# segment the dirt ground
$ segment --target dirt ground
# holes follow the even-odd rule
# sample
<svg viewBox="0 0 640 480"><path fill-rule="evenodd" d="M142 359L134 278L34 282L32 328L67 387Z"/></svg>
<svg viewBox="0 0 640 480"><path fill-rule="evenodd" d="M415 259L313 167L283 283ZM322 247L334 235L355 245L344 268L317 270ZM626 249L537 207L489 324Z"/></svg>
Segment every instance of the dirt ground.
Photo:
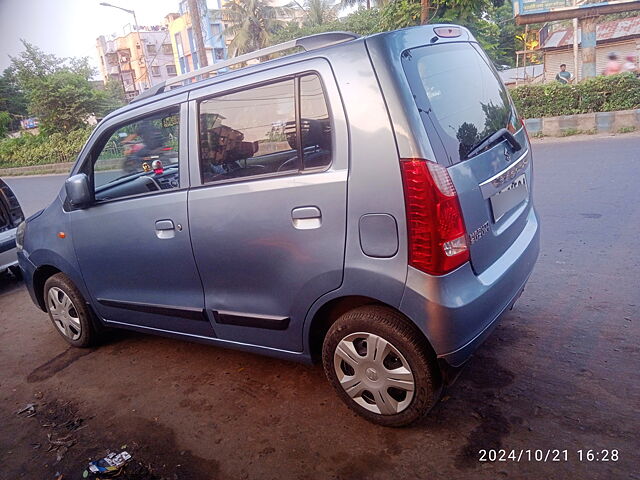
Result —
<svg viewBox="0 0 640 480"><path fill-rule="evenodd" d="M640 479L640 282L637 240L640 230L640 205L627 199L637 188L630 179L640 177L640 165L621 162L615 178L588 155L578 155L575 161L589 167L581 180L561 175L573 164L545 161L545 146L538 148L536 202L544 225L541 257L525 293L474 357L423 426L401 429L380 428L366 422L343 406L328 385L319 366L311 367L188 342L124 332L115 333L98 349L70 349L53 329L46 315L35 308L22 284L7 276L0 280L0 479L79 479L91 459L125 448L135 460L120 478L155 479L554 479ZM480 462L482 450L525 451L520 461ZM558 461L527 459L526 451L566 450ZM617 461L587 461L587 451L617 450ZM562 156L562 147L575 151L575 145L560 143L547 147ZM29 411L16 414L28 404L35 404L33 417Z"/></svg>

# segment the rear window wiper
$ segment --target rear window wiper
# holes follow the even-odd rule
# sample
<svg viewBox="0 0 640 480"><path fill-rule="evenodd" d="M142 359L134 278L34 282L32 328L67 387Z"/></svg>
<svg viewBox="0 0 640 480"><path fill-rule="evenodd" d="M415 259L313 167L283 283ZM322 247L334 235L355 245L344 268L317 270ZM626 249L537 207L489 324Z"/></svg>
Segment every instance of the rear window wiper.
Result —
<svg viewBox="0 0 640 480"><path fill-rule="evenodd" d="M520 144L511 132L505 128L502 128L487 137L477 144L473 146L465 156L464 160L468 159L487 149L502 140L506 140L514 151L518 151L522 148Z"/></svg>

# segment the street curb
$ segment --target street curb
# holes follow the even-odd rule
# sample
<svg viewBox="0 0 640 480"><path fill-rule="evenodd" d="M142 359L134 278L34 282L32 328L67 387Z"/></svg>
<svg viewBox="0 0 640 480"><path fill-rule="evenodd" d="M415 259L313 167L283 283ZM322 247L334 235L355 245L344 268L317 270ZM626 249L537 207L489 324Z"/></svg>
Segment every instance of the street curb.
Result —
<svg viewBox="0 0 640 480"><path fill-rule="evenodd" d="M7 176L27 176L53 174L68 174L73 166L75 162L66 162L64 163L38 165L23 167L0 168L0 177Z"/></svg>
<svg viewBox="0 0 640 480"><path fill-rule="evenodd" d="M525 119L525 123L528 132L531 137L545 136L558 137L572 136L577 134L614 133L627 133L640 129L640 109L608 112L604 112L548 117Z"/></svg>

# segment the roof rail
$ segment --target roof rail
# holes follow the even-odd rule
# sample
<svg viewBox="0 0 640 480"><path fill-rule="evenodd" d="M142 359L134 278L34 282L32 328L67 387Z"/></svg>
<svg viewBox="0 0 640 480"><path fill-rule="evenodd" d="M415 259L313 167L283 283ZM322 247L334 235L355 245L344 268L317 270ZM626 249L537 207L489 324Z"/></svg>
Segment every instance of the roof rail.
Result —
<svg viewBox="0 0 640 480"><path fill-rule="evenodd" d="M161 82L152 86L148 89L144 91L140 94L133 98L129 103L134 103L144 99L149 98L163 92L165 87L165 82Z"/></svg>
<svg viewBox="0 0 640 480"><path fill-rule="evenodd" d="M133 99L130 104L153 96L163 92L168 87L199 76L212 73L226 68L233 65L299 47L308 51L330 46L359 38L359 35L349 32L338 32L326 32L308 36L278 44L245 54L195 70L186 74L177 76L153 86Z"/></svg>

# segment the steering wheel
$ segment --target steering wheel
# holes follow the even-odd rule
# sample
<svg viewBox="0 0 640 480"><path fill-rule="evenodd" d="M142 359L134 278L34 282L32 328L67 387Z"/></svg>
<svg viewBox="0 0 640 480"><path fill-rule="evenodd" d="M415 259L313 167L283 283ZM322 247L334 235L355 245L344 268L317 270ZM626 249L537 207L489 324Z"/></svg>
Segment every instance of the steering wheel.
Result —
<svg viewBox="0 0 640 480"><path fill-rule="evenodd" d="M282 164L278 167L277 172L285 171L288 170L292 170L292 166L299 161L297 156L291 158L287 160Z"/></svg>

